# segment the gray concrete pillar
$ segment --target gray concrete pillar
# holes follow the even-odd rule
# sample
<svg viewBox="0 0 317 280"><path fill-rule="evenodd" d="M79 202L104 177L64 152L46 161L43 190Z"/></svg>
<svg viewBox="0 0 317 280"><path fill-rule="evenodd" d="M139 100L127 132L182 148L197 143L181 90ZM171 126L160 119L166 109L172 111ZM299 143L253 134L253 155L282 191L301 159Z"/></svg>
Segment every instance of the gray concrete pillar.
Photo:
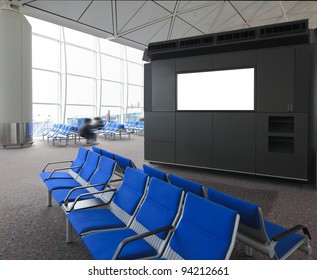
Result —
<svg viewBox="0 0 317 280"><path fill-rule="evenodd" d="M4 1L0 1L0 147L22 147L29 146L33 143L32 128L32 33L31 26L25 17L18 11L11 8L9 4Z"/></svg>

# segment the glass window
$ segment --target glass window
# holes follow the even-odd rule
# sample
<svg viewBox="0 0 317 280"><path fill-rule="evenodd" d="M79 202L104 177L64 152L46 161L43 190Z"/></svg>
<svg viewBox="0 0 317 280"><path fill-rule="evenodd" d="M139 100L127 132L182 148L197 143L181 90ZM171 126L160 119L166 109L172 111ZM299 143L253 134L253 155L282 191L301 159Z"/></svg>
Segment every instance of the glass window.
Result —
<svg viewBox="0 0 317 280"><path fill-rule="evenodd" d="M108 107L102 106L101 109L101 116L107 116L109 113L110 117L110 122L112 122L121 123L122 121L122 117L121 119L122 113L122 108L120 107Z"/></svg>
<svg viewBox="0 0 317 280"><path fill-rule="evenodd" d="M128 62L128 83L139 85L143 85L144 77L144 75L143 66L139 64Z"/></svg>
<svg viewBox="0 0 317 280"><path fill-rule="evenodd" d="M128 88L128 101L127 106L130 107L143 107L143 87L131 85L129 85Z"/></svg>
<svg viewBox="0 0 317 280"><path fill-rule="evenodd" d="M123 77L123 62L119 59L111 57L106 55L102 55L101 59L102 65L102 78L104 79L117 81L121 81Z"/></svg>
<svg viewBox="0 0 317 280"><path fill-rule="evenodd" d="M44 38L37 36L33 36L32 39L32 64L34 68L39 68L56 71L59 71L60 51L60 47L59 42L58 42L54 40Z"/></svg>
<svg viewBox="0 0 317 280"><path fill-rule="evenodd" d="M93 118L95 114L94 113L94 107L92 106L79 106L67 105L66 108L66 114L65 118L66 120L72 118Z"/></svg>
<svg viewBox="0 0 317 280"><path fill-rule="evenodd" d="M85 33L70 29L66 28L64 28L65 40L68 44L69 43L87 48L94 50L96 49L96 37L93 36Z"/></svg>
<svg viewBox="0 0 317 280"><path fill-rule="evenodd" d="M127 111L126 117L126 121L141 121L143 117L144 113L143 114L143 109L141 108L128 108Z"/></svg>
<svg viewBox="0 0 317 280"><path fill-rule="evenodd" d="M95 59L94 52L77 47L69 45L67 45L66 50L67 68L67 72L73 74L81 75L85 76L94 77L95 75Z"/></svg>
<svg viewBox="0 0 317 280"><path fill-rule="evenodd" d="M123 50L123 46L117 43L113 42L109 40L104 39L100 39L100 49L101 53L109 54L113 56L115 56L121 58L122 56Z"/></svg>
<svg viewBox="0 0 317 280"><path fill-rule="evenodd" d="M127 56L127 60L129 61L138 62L136 63L141 63L143 62L142 58L143 60L143 51L133 48L129 47L128 47L126 47Z"/></svg>
<svg viewBox="0 0 317 280"><path fill-rule="evenodd" d="M33 121L36 122L42 122L46 121L55 123L59 123L61 121L59 117L60 114L59 113L60 106L58 105L51 105L37 104L33 104Z"/></svg>
<svg viewBox="0 0 317 280"><path fill-rule="evenodd" d="M43 35L49 37L59 40L60 38L60 26L44 21L34 18L30 17L26 17L29 23L31 24L32 28L32 32L35 33Z"/></svg>
<svg viewBox="0 0 317 280"><path fill-rule="evenodd" d="M95 80L91 78L87 78L69 75L67 77L67 104L72 104L93 105L95 102L95 94L94 96L95 88Z"/></svg>
<svg viewBox="0 0 317 280"><path fill-rule="evenodd" d="M33 85L32 84L33 96L33 102L38 103L58 103L60 102L60 98L59 94L60 90L60 84L59 75L58 73L50 72L39 70L34 69L32 73Z"/></svg>
<svg viewBox="0 0 317 280"><path fill-rule="evenodd" d="M102 96L101 105L113 105L120 106L122 103L122 99L123 85L119 83L107 81L102 81Z"/></svg>

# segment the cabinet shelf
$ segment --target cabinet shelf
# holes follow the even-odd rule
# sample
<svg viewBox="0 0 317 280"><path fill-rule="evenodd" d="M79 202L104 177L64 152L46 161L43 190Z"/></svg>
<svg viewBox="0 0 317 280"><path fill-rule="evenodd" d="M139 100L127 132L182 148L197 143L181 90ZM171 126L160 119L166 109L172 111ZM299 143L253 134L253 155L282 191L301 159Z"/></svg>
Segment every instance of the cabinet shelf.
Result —
<svg viewBox="0 0 317 280"><path fill-rule="evenodd" d="M268 132L268 151L276 153L294 153L294 116L269 116L268 123L269 121Z"/></svg>

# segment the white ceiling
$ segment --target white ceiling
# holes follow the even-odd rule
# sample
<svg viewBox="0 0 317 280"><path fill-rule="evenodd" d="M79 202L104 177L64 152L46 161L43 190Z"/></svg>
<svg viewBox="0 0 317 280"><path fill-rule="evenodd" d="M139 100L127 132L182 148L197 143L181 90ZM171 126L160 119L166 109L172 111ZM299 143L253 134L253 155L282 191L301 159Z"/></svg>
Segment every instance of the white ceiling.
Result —
<svg viewBox="0 0 317 280"><path fill-rule="evenodd" d="M26 15L41 19L58 24L104 38L109 38L117 42L141 49L146 48L149 43L226 31L303 19L309 19L309 27L313 29L317 28L317 1L153 1L132 1L110 0L77 1L21 0L10 0L11 4L19 7L20 11Z"/></svg>

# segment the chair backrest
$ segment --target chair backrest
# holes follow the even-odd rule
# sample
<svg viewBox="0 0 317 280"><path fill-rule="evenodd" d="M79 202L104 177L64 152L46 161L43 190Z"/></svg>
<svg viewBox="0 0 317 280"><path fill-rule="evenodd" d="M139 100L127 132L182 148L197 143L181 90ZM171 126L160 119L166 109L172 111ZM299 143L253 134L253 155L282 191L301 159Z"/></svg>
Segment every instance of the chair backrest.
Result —
<svg viewBox="0 0 317 280"><path fill-rule="evenodd" d="M101 149L102 151L102 149L98 147L93 145L92 147L92 151L96 152L98 154L102 154Z"/></svg>
<svg viewBox="0 0 317 280"><path fill-rule="evenodd" d="M135 168L135 165L131 159L124 157L120 155L116 154L115 157L115 159L119 168L120 168L120 172L123 174L124 174L127 167Z"/></svg>
<svg viewBox="0 0 317 280"><path fill-rule="evenodd" d="M103 184L102 186L98 186L94 188L98 190L103 190L109 182L113 176L116 164L116 162L115 161L103 156L100 156L100 160L98 165L98 169L96 171L92 176L89 182L90 185L99 184Z"/></svg>
<svg viewBox="0 0 317 280"><path fill-rule="evenodd" d="M170 183L178 187L183 188L185 192L191 192L195 194L203 197L205 196L204 189L203 185L199 183L191 181L175 175L170 173L168 178Z"/></svg>
<svg viewBox="0 0 317 280"><path fill-rule="evenodd" d="M82 181L79 183L83 184L87 183L96 170L97 169L100 157L101 156L92 151L88 151L87 159L85 163L79 173L78 172L79 177L75 179Z"/></svg>
<svg viewBox="0 0 317 280"><path fill-rule="evenodd" d="M125 174L122 182L118 190L115 194L113 199L110 205L111 208L115 205L125 212L123 213L121 211L120 217L126 224L131 216L133 216L139 204L144 196L148 181L148 175L138 169L128 167Z"/></svg>
<svg viewBox="0 0 317 280"><path fill-rule="evenodd" d="M139 233L160 228L171 225L175 225L178 218L183 200L184 194L183 190L179 188L153 177L150 181L147 194L131 226L132 229ZM161 232L152 236L147 241L158 250L163 241L167 236L168 232Z"/></svg>
<svg viewBox="0 0 317 280"><path fill-rule="evenodd" d="M261 229L261 220L259 214L258 205L254 204L238 198L229 195L211 188L207 188L207 199L208 199L229 208L234 210L238 212L240 216L240 223L244 224L249 227L256 229Z"/></svg>
<svg viewBox="0 0 317 280"><path fill-rule="evenodd" d="M85 148L81 147L79 147L77 156L76 158L73 162L71 166L73 167L78 166L82 167L87 158L88 152L89 150ZM74 171L73 172L77 173L79 172L81 168L75 168L70 170Z"/></svg>
<svg viewBox="0 0 317 280"><path fill-rule="evenodd" d="M161 180L165 182L168 182L168 178L166 172L162 171L145 164L143 164L143 171L151 177L151 178L154 177Z"/></svg>
<svg viewBox="0 0 317 280"><path fill-rule="evenodd" d="M233 210L238 212L240 216L240 220L239 233L244 234L249 237L253 238L259 242L266 243L270 242L265 230L264 220L263 217L262 212L258 205L241 199L236 197L234 197L211 188L207 188L207 199L222 205Z"/></svg>
<svg viewBox="0 0 317 280"><path fill-rule="evenodd" d="M102 155L114 160L115 160L115 154L106 150L102 149L101 152Z"/></svg>
<svg viewBox="0 0 317 280"><path fill-rule="evenodd" d="M230 258L236 238L239 221L239 216L237 212L189 192L186 195L182 216L173 234L168 247L164 253L163 258L172 259L203 260L224 260Z"/></svg>

